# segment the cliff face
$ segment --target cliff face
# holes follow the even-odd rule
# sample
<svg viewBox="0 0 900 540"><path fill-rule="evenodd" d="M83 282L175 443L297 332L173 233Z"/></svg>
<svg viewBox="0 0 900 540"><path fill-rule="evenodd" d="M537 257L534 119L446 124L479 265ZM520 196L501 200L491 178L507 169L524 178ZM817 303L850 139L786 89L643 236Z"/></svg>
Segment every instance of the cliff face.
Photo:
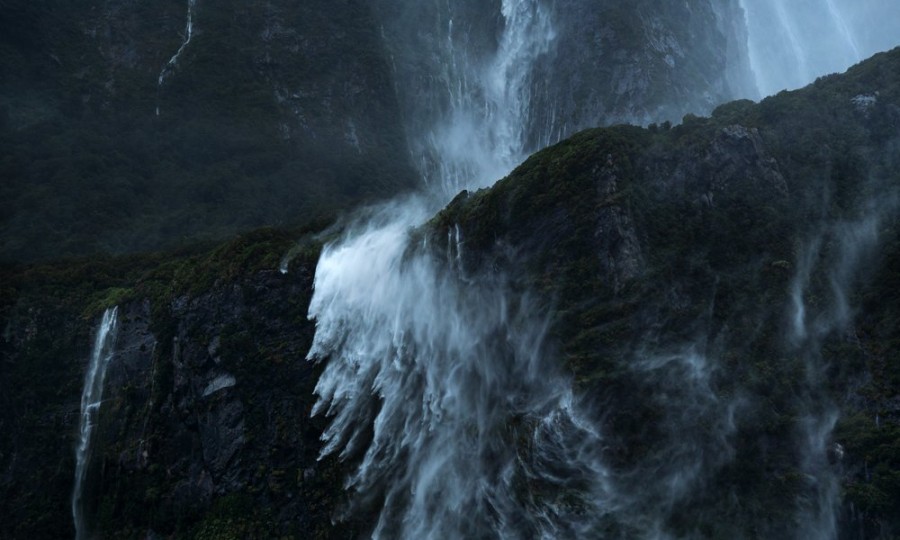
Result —
<svg viewBox="0 0 900 540"><path fill-rule="evenodd" d="M554 360L571 374L578 392L591 402L606 442L603 456L617 489L631 497L605 517L604 531L615 537L641 537L648 514L658 529L679 537L789 537L801 522L811 527L832 483L845 495L835 513L843 537L880 538L897 530L900 401L897 276L900 247L896 200L900 138L900 51L896 50L802 90L755 103L736 102L717 108L709 119L690 116L679 126L622 127L585 131L533 156L492 189L461 195L415 236L427 235L435 261L448 257L451 228L465 239L459 265L448 260L447 271L467 283L489 273L507 275L515 290L531 291L549 322ZM63 537L71 535L70 506L79 393L97 314L109 305L120 305L121 322L107 381L86 495L90 527L108 537L248 537L268 535L341 538L368 533L379 501L365 501L354 520L331 525L345 503L342 481L359 456L317 461L324 418L308 418L319 368L304 361L315 328L306 317L321 237L266 230L239 238L209 253L94 260L5 269L0 284L0 516L0 537ZM529 457L528 439L510 439L522 456ZM276 270L287 252L296 253L285 275ZM537 500L542 486L527 486Z"/></svg>
<svg viewBox="0 0 900 540"><path fill-rule="evenodd" d="M7 274L3 283L13 287L5 292L2 386L4 412L0 452L4 472L0 482L2 537L64 537L72 535L70 500L79 393L93 325L94 300L121 299L118 324L85 491L88 530L110 537L185 536L216 538L279 535L298 537L339 537L354 533L354 522L331 525L342 500L342 467L335 459L317 460L322 422L309 418L318 369L303 360L312 340L313 323L306 319L317 250L313 245L294 259L290 273L277 272L278 259L294 245L290 235L268 232L244 237L207 256L163 263L138 258L132 267L145 275L131 292L114 287L126 265L88 265L83 271L95 280L85 297L75 291L85 276L69 266Z"/></svg>
<svg viewBox="0 0 900 540"><path fill-rule="evenodd" d="M26 2L4 1L0 45L0 174L5 179L1 201L4 234L0 235L0 260L19 261L88 254L137 252L179 245L186 240L221 239L238 231L266 225L295 225L365 201L388 197L416 185L418 172L432 172L430 138L457 134L440 134L441 120L461 114L496 114L489 73L527 66L516 78L528 99L515 114L527 116L527 131L515 145L531 152L586 127L623 121L646 122L680 119L685 112L707 113L713 105L743 94L747 65L737 0L721 3L698 0L674 7L665 2L646 1L625 7L603 0L530 6L542 19L508 44L501 40L506 25L501 2L415 2L403 0L344 2L167 1L150 5L127 1Z"/></svg>
<svg viewBox="0 0 900 540"><path fill-rule="evenodd" d="M103 417L94 469L97 473L93 502L96 530L116 531L120 535L190 533L203 537L262 535L316 536L332 530L331 519L342 496L340 467L333 461L318 462L320 423L309 418L317 369L302 360L312 339L312 324L305 320L313 269L309 261L298 264L293 273L284 275L274 270L261 270L233 281L221 282L201 294L176 296L163 316L165 327L159 328L160 316L154 318L146 301L128 304L109 378L108 414ZM151 323L157 326L155 335L148 329Z"/></svg>
<svg viewBox="0 0 900 540"><path fill-rule="evenodd" d="M426 230L430 243L446 244L451 231L465 239L463 253L466 283L478 283L480 272L508 274L519 289L543 291L560 354L601 421L614 504L603 527L614 535L642 537L642 521L677 537L789 537L799 529L830 538L888 538L899 525L890 508L900 495L892 478L899 455L889 447L898 435L895 342L889 335L896 322L897 205L898 80L889 66L899 58L897 49L850 70L846 76L826 78L802 91L770 98L757 105L739 101L716 109L710 119L687 117L681 126L643 130L627 127L587 131L535 155L491 189L459 196Z"/></svg>
<svg viewBox="0 0 900 540"><path fill-rule="evenodd" d="M652 0L623 4L597 0L555 5L554 14L559 30L555 46L540 69L549 76L535 80L538 117L536 126L549 126L554 136L570 134L587 127L624 123L678 122L687 113L708 114L716 105L744 95L752 80L745 52L741 50L741 41L746 35L738 2L707 2L703 0L679 3L663 2Z"/></svg>
<svg viewBox="0 0 900 540"><path fill-rule="evenodd" d="M415 184L384 49L368 5L356 3L226 2L209 3L199 0L146 4L125 1L5 2L0 45L0 137L2 141L3 219L0 259L29 260L99 252L120 253L172 246L188 238L216 238L262 225L299 223L363 201L390 196Z"/></svg>

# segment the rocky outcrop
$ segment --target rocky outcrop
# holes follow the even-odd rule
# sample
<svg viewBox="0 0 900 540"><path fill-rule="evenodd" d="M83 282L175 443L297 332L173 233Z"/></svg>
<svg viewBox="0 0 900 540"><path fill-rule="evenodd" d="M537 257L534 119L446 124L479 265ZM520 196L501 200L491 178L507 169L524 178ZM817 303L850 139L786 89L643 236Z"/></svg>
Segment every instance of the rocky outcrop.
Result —
<svg viewBox="0 0 900 540"><path fill-rule="evenodd" d="M168 534L180 530L176 520L219 530L217 503L233 500L275 512L255 521L248 515L244 527L259 527L267 534L298 534L302 531L330 530L330 516L341 499L334 463L317 461L319 422L309 418L316 369L304 360L312 335L312 323L304 319L311 289L312 266L298 263L290 275L268 269L232 282L221 282L203 294L178 296L163 312L165 323L161 327L159 310L153 322L162 344L148 331L149 313L146 301L127 305L117 352L109 368L108 403L102 412L101 450L94 465L100 477L94 501L105 520L97 525L100 531L132 530ZM149 516L136 510L145 506L155 509Z"/></svg>
<svg viewBox="0 0 900 540"><path fill-rule="evenodd" d="M709 190L722 192L734 189L734 184L740 183L751 186L750 189L774 192L788 197L787 183L779 171L777 161L766 152L763 142L756 128L747 128L741 125L730 125L721 129L700 165L702 169L694 174L710 179Z"/></svg>
<svg viewBox="0 0 900 540"><path fill-rule="evenodd" d="M596 228L594 234L596 241L596 248L600 261L600 274L611 286L615 293L619 293L626 284L638 278L645 268L645 263L634 219L628 206L621 203L625 196L618 186L619 180L612 155L608 155L605 164L597 170L598 211Z"/></svg>
<svg viewBox="0 0 900 540"><path fill-rule="evenodd" d="M655 155L644 161L645 170L649 172L656 188L669 195L693 198L707 208L716 204L716 200L747 196L773 195L785 198L789 196L787 183L775 158L768 152L757 128L750 128L737 124L720 127L708 146L696 150L697 154L686 160L674 161Z"/></svg>

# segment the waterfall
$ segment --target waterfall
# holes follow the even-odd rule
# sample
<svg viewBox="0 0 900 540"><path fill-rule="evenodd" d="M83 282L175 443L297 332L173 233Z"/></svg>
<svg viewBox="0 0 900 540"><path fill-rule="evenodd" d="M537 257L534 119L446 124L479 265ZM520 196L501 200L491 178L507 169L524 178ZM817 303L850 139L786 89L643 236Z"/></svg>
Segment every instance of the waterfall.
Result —
<svg viewBox="0 0 900 540"><path fill-rule="evenodd" d="M345 485L360 504L384 500L372 538L563 538L596 537L613 526L645 538L667 538L665 521L679 502L689 497L708 473L730 459L736 401L721 400L711 388L713 369L702 351L693 347L670 354L640 353L630 365L657 393L646 394L665 411L665 431L646 459L625 473L614 473L605 463L606 440L573 391L571 383L548 357L545 348L546 321L527 298L511 295L502 275L463 279L455 265L456 227L447 238L446 256L410 245L404 233L428 214L424 211L415 219L372 225L372 229L348 232L344 240L325 249L316 279L316 294L309 312L319 320L311 358L330 361L316 388L319 400L313 413L331 417L322 453L361 461Z"/></svg>
<svg viewBox="0 0 900 540"><path fill-rule="evenodd" d="M326 363L315 390L318 397L313 413L329 418L321 452L356 464L345 485L352 498L345 515L374 512L373 538L545 538L596 537L617 529L649 538L663 538L672 512L733 454L730 440L740 399L719 397L713 387L714 368L702 337L695 343L657 345L622 359L623 369L634 370L634 377L664 391L647 397L664 415L661 435L642 461L616 471L607 464L607 443L595 411L585 405L545 341L549 321L527 293L514 292L502 272L478 272L466 264L465 231L458 223L437 234L413 233L461 187L479 185L504 173L525 153L533 65L557 34L542 4L533 0L507 0L502 3L503 28L494 56L478 64L452 39L459 28L448 19L442 49L460 54L446 62L457 79L443 88L452 97L447 114L437 115L424 154L439 158L436 168L422 158L428 193L368 209L345 227L342 237L324 247L317 268L309 314L316 322L316 333L308 359Z"/></svg>
<svg viewBox="0 0 900 540"><path fill-rule="evenodd" d="M556 33L547 7L535 0L504 0L501 5L502 29L492 56L479 60L467 49L464 28L449 15L438 27L436 46L446 71L434 76L435 90L445 94L447 107L435 113L424 108L443 101L422 98L420 115L434 119L417 151L427 193L365 210L344 228L341 238L324 247L317 268L309 314L317 323L309 360L326 363L316 388L314 415L325 415L330 422L322 437L322 456L335 455L356 465L345 484L352 498L345 515L374 511L373 538L541 538L596 537L617 529L648 538L663 538L672 512L733 454L730 440L740 399L719 397L713 387L714 368L702 336L696 343L659 345L622 359L623 369L634 370L634 377L664 391L647 397L664 415L661 435L643 461L614 472L607 462L607 443L594 410L587 409L545 341L549 321L527 293L514 292L502 272L480 273L466 265L464 229L455 223L437 235L415 231L462 188L482 186L505 173L530 150L525 140L546 140L555 133L528 134L534 63L551 48Z"/></svg>
<svg viewBox="0 0 900 540"><path fill-rule="evenodd" d="M97 423L102 400L103 386L107 368L113 353L116 338L117 324L117 306L105 310L96 334L81 398L79 437L76 452L76 464L74 486L72 498L72 511L76 533L76 540L87 538L87 529L82 498L87 472L91 457L91 445L93 432Z"/></svg>
<svg viewBox="0 0 900 540"><path fill-rule="evenodd" d="M605 468L599 458L603 439L582 415L568 380L547 361L544 344L547 323L527 298L511 296L502 276L492 275L464 282L442 254L411 247L406 231L429 215L424 205L402 200L391 209L406 217L350 231L343 240L326 248L321 257L310 314L317 319L317 331L310 358L329 361L316 389L319 399L313 414L326 413L331 419L322 453L361 460L346 487L362 501L383 497L384 502L373 533L373 538L477 538L492 530L499 537L551 537L583 534L587 525L577 509L559 505L561 498L578 492L581 506L600 512L599 503L608 497ZM547 500L536 500L523 487L540 484ZM455 232L447 239L449 251L455 242ZM513 443L525 441L528 451Z"/></svg>
<svg viewBox="0 0 900 540"><path fill-rule="evenodd" d="M795 89L810 83L817 77L845 70L853 64L876 52L900 44L900 34L896 30L900 17L900 3L883 0L739 0L749 33L748 43L749 57L759 94L770 95L784 89Z"/></svg>
<svg viewBox="0 0 900 540"><path fill-rule="evenodd" d="M193 16L196 0L188 0L187 5L187 9L186 22L183 41L175 53L163 67L158 77L157 92L161 90L166 78L172 73L177 66L178 59L192 39L193 31ZM160 113L159 104L155 112L158 117Z"/></svg>
<svg viewBox="0 0 900 540"><path fill-rule="evenodd" d="M501 13L506 25L496 55L485 66L474 66L456 73L456 80L448 80L447 92L451 99L450 114L437 125L429 138L430 149L440 164L439 176L445 196L451 196L463 189L482 187L502 176L523 158L528 149L524 148L527 122L530 112L530 98L531 66L536 58L546 52L555 35L548 14L537 1L503 1ZM449 29L449 57L454 57L452 18Z"/></svg>
<svg viewBox="0 0 900 540"><path fill-rule="evenodd" d="M386 29L382 28L385 41L393 57L394 74L405 116L412 160L419 167L428 191L445 201L461 190L482 187L504 175L528 153L538 148L527 148L533 88L539 82L534 73L535 61L550 50L556 38L550 10L537 0L492 2L429 0L380 0Z"/></svg>
<svg viewBox="0 0 900 540"><path fill-rule="evenodd" d="M346 514L366 512L371 505L380 505L372 538L559 538L596 537L613 528L648 538L666 538L666 521L677 506L703 485L703 481L734 456L731 439L740 398L719 396L714 388L714 368L703 340L671 351L641 350L622 361L646 387L645 399L662 411L661 433L643 459L626 470L613 471L606 462L607 443L594 415L583 405L545 343L548 321L528 295L513 294L503 274L463 274L462 229L456 226L420 242L411 241L409 231L432 214L421 198L393 202L353 224L340 240L325 247L317 270L310 314L318 322L310 359L328 362L314 391L319 397L312 414L325 414L331 421L323 436L322 456L333 454L359 464L344 485L354 499Z"/></svg>
<svg viewBox="0 0 900 540"><path fill-rule="evenodd" d="M353 466L344 486L351 497L344 514L371 517L373 538L524 538L608 537L673 538L673 525L710 479L735 456L736 417L745 404L741 390L717 388L718 344L709 344L704 333L670 344L646 328L640 344L625 352L615 366L633 383L655 416L649 420L654 439L631 461L610 464L603 414L576 392L546 336L551 321L528 292L516 291L509 277L498 271L478 272L465 245L468 232L457 222L437 232L422 226L461 189L482 187L508 172L530 149L526 141L549 141L559 131L553 113L545 111L544 134L528 133L533 89L541 85L534 66L550 51L557 36L551 11L538 0L502 0L494 49L476 54L450 3L435 8L439 16L431 29L416 35L430 37L428 53L439 71L409 80L432 91L415 94L415 103L405 103L420 138L410 146L423 178L423 193L362 210L323 248L316 271L309 318L316 319L316 332L307 360L324 363L312 415L325 415L328 425L322 436L321 457L334 455ZM850 310L847 294L860 253L854 248L853 231L869 230L851 224L809 241L790 289L789 336L784 347L805 365L803 392L797 399L803 421L796 426L797 462L809 484L797 502L798 537L833 536L839 499L837 474L829 462L831 431L837 421L837 409L825 390L822 341L846 324ZM749 4L751 50L763 92L782 82L784 73L804 71L809 78L822 69L798 5L763 0ZM828 260L834 303L825 313L803 301L823 261L818 247L836 238L844 251ZM767 52L754 28L760 13L769 13L780 23L771 32L790 53L770 70L763 69ZM831 21L828 27L852 41L852 27ZM826 17L840 17L836 3L833 9L818 1Z"/></svg>
<svg viewBox="0 0 900 540"><path fill-rule="evenodd" d="M315 390L319 398L312 414L327 414L331 423L323 435L322 456L335 453L360 462L346 486L355 499L349 511L381 501L373 538L418 538L477 537L491 532L502 537L552 537L588 534L612 492L601 457L602 435L582 414L568 378L547 358L544 341L547 322L525 295L512 295L502 275L463 276L462 231L457 224L443 239L411 243L409 230L423 223L462 186L483 185L505 173L524 154L524 131L528 114L530 65L554 37L548 15L536 0L507 0L502 3L503 30L495 56L480 67L466 67L446 89L452 107L437 121L427 143L439 167L423 167L423 177L441 181L428 183L429 194L395 201L359 216L339 240L325 247L317 268L310 314L318 323L309 359L328 362ZM454 51L452 18L447 25L449 51ZM448 65L457 70L467 59L458 56ZM524 487L542 485L540 499Z"/></svg>

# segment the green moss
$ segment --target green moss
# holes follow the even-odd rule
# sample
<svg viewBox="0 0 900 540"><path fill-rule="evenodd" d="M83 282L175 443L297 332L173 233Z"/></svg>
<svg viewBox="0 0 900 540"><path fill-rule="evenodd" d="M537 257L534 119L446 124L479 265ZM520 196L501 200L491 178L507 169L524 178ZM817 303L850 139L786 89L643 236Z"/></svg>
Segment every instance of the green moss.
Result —
<svg viewBox="0 0 900 540"><path fill-rule="evenodd" d="M235 540L273 538L271 531L274 527L271 514L259 508L251 496L240 494L230 494L215 500L211 508L205 515L201 522L195 527L189 537L198 540Z"/></svg>
<svg viewBox="0 0 900 540"><path fill-rule="evenodd" d="M99 313L108 308L123 304L136 298L134 289L123 287L113 287L108 289L101 291L94 295L96 299L90 302L90 303L83 313L84 319L90 319L94 317Z"/></svg>

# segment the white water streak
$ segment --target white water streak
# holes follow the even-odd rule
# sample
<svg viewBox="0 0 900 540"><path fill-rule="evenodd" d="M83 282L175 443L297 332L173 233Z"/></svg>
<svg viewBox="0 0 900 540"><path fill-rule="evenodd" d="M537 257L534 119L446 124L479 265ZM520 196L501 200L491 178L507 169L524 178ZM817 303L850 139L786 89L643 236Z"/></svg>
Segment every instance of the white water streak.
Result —
<svg viewBox="0 0 900 540"><path fill-rule="evenodd" d="M792 17L787 13L785 3L780 1L774 3L779 24L786 34L799 71L799 75L804 80L808 80L810 76L810 71L806 56L807 54L805 49L800 42L797 29L794 24Z"/></svg>
<svg viewBox="0 0 900 540"><path fill-rule="evenodd" d="M580 413L569 381L544 358L545 319L524 297L511 295L501 276L491 275L462 281L462 231L458 226L447 229L447 258L413 247L408 235L463 186L484 185L506 173L523 155L528 112L531 62L548 48L554 34L545 10L535 0L506 0L501 7L505 22L496 57L485 66L472 67L456 48L452 21L447 22L450 77L445 88L451 99L450 114L438 121L428 142L439 161L430 199L414 198L391 203L358 220L339 241L325 247L319 261L310 315L318 324L309 359L329 361L315 389L319 398L313 414L327 413L331 421L323 436L323 453L360 460L347 485L358 505L379 497L384 500L372 537L417 539L479 536L491 531L498 536L557 537L587 534L590 522L601 515L609 489L606 469L600 458L603 446L599 431ZM543 485L540 499L526 485ZM423 156L423 175L431 173ZM583 512L592 517L588 521L577 517Z"/></svg>
<svg viewBox="0 0 900 540"><path fill-rule="evenodd" d="M705 482L734 457L733 436L737 429L736 418L738 410L744 403L740 396L719 397L714 387L714 365L701 350L704 339L699 339L674 353L662 354L640 353L631 366L647 389L645 400L655 404L664 417L656 424L660 429L659 438L652 443L652 449L630 473L624 475L617 486L620 519L636 531L636 538L672 539L665 523L679 505L702 489Z"/></svg>
<svg viewBox="0 0 900 540"><path fill-rule="evenodd" d="M834 25L838 30L847 49L852 52L851 59L854 62L859 62L862 58L859 47L846 22L846 19L835 4L833 0L825 0L828 12Z"/></svg>
<svg viewBox="0 0 900 540"><path fill-rule="evenodd" d="M97 423L102 400L103 386L108 365L113 353L117 328L117 306L105 311L96 335L82 393L78 444L76 450L76 465L74 486L71 504L77 540L87 539L87 524L85 518L82 498L84 486L91 457L91 444L94 429Z"/></svg>
<svg viewBox="0 0 900 540"><path fill-rule="evenodd" d="M327 413L332 420L324 435L323 456L338 451L343 458L362 455L361 463L346 485L360 498L382 495L385 501L373 534L373 538L427 538L470 537L492 531L499 536L539 536L556 531L578 531L578 521L570 509L556 507L551 501L528 500L532 496L517 487L540 482L548 493L561 492L576 479L596 480L581 504L591 506L604 500L606 472L599 458L603 443L595 428L581 418L568 380L554 370L542 355L546 324L524 299L513 300L499 276L463 284L456 273L428 252L411 250L407 230L428 214L426 207L407 201L384 209L385 222L360 231L351 231L343 241L327 247L321 257L310 314L317 319L317 331L310 358L330 360L315 390L320 397L313 414ZM526 454L514 441L530 441ZM400 208L406 220L395 219Z"/></svg>
<svg viewBox="0 0 900 540"><path fill-rule="evenodd" d="M193 16L196 0L188 0L187 5L186 25L185 26L184 37L182 43L176 52L163 67L158 77L158 89L161 89L166 79L174 70L177 66L178 60L180 56L192 39L193 33ZM156 115L159 116L160 112L159 105L156 108Z"/></svg>
<svg viewBox="0 0 900 540"><path fill-rule="evenodd" d="M448 64L442 76L450 104L448 112L433 128L427 138L428 153L438 162L436 167L429 166L430 160L425 154L415 161L422 164L422 172L433 191L439 191L442 197L450 197L463 189L484 187L504 175L532 149L524 148L531 102L532 67L535 60L548 51L556 35L546 9L536 0L507 0L502 3L501 14L505 22L497 52L490 61L481 64L470 58L461 42L467 37L454 30L452 18L448 23L448 36L444 51Z"/></svg>
<svg viewBox="0 0 900 540"><path fill-rule="evenodd" d="M770 95L784 89L795 89L813 82L816 77L843 71L863 58L881 50L887 45L894 46L900 44L900 32L897 32L896 21L900 20L900 4L891 0L739 0L748 30L748 47L750 64L755 76L759 94Z"/></svg>
<svg viewBox="0 0 900 540"><path fill-rule="evenodd" d="M839 408L827 392L827 365L822 352L824 341L838 332L847 330L853 316L849 298L859 268L877 245L882 208L868 210L864 217L856 221L839 223L825 228L802 249L797 264L797 271L790 287L791 301L789 344L802 360L806 379L799 392L801 418L797 427L797 441L800 451L800 469L807 480L806 490L797 501L797 540L824 540L836 538L838 533L838 514L841 501L839 470L829 461L832 433L839 418ZM831 299L819 299L820 306L811 308L806 300L812 275L819 264L826 268L831 295ZM834 253L823 256L823 247L826 243L836 248Z"/></svg>

